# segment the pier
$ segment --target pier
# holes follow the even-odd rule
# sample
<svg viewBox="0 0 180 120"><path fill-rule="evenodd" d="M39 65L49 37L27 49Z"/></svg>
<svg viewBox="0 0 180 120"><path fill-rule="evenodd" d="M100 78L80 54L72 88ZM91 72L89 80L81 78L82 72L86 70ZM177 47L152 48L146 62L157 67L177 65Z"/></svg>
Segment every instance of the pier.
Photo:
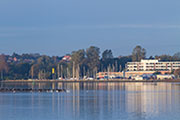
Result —
<svg viewBox="0 0 180 120"><path fill-rule="evenodd" d="M0 92L14 92L12 93L19 92L66 92L66 90L64 89L33 89L29 88L31 89L27 89L13 88L0 88Z"/></svg>

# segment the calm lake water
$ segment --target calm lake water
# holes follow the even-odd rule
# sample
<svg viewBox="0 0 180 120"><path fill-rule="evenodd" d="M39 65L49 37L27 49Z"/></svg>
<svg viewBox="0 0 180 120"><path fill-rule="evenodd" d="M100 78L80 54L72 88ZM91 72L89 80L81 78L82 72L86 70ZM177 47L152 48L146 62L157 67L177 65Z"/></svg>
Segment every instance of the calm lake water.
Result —
<svg viewBox="0 0 180 120"><path fill-rule="evenodd" d="M55 93L0 93L0 120L180 120L180 83L125 83L111 82L105 83L101 83L15 83L11 83L1 84L1 87L5 87L26 88L64 88L69 90L69 92Z"/></svg>

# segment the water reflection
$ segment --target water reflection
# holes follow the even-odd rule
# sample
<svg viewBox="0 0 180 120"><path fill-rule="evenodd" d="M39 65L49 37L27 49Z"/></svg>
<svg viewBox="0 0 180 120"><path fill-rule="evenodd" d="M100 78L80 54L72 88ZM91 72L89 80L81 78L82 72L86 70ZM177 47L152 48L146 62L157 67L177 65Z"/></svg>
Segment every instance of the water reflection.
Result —
<svg viewBox="0 0 180 120"><path fill-rule="evenodd" d="M171 120L175 119L180 118L179 112L180 112L180 83L121 83L117 82L87 83L78 82L74 83L64 83L58 82L60 83L15 83L17 84L7 83L2 86L5 87L28 87L35 88L62 88L70 90L70 93L19 93L15 94L11 93L0 93L0 114L0 120L7 114L9 110L11 117L16 116L17 120L25 115L29 116L29 118L39 120L44 119L42 120L57 119L65 119L70 120L74 119L81 120L90 120L94 119L99 120L116 120L120 119L135 120L141 120L160 119ZM25 113L23 114L19 113L18 111ZM9 108L10 106L13 110Z"/></svg>

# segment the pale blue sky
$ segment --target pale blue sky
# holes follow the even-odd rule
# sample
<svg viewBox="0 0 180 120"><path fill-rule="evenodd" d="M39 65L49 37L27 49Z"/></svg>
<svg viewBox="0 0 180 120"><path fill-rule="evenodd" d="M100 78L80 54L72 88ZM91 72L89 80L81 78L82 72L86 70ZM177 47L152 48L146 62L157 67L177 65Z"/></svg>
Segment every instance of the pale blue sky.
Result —
<svg viewBox="0 0 180 120"><path fill-rule="evenodd" d="M13 52L20 53L38 53L50 55L56 55L61 56L74 50L77 50L83 48L87 48L92 45L100 47L102 52L105 48L113 50L114 56L125 55L131 54L132 50L136 45L140 45L147 49L148 55L165 54L173 54L180 51L180 0L0 0L0 53L12 54Z"/></svg>

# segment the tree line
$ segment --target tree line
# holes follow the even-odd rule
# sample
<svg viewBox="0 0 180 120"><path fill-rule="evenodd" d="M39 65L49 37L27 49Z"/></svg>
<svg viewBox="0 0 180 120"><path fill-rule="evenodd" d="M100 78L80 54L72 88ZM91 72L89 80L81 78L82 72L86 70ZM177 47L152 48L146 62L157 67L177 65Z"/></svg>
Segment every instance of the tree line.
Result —
<svg viewBox="0 0 180 120"><path fill-rule="evenodd" d="M125 66L127 62L138 61L139 61L146 58L146 49L138 45L133 50L131 55L125 56L114 57L113 54L112 50L108 49L104 51L103 51L101 55L100 48L96 47L97 46L92 46L86 49L82 49L75 51L74 51L70 54L71 60L65 61L67 60L63 60L63 57L55 56L51 56L36 54L25 54L19 55L15 53L14 52L12 56L8 55L1 54L0 57L0 72L1 80L5 80L28 79L53 79L62 78L71 79L69 78L77 79L81 79L85 77L90 77L94 78L96 77L96 73L101 72L117 72L125 70ZM180 52L173 55L174 56L169 55L151 56L150 55L149 59L159 59L162 61L179 61L180 59Z"/></svg>

